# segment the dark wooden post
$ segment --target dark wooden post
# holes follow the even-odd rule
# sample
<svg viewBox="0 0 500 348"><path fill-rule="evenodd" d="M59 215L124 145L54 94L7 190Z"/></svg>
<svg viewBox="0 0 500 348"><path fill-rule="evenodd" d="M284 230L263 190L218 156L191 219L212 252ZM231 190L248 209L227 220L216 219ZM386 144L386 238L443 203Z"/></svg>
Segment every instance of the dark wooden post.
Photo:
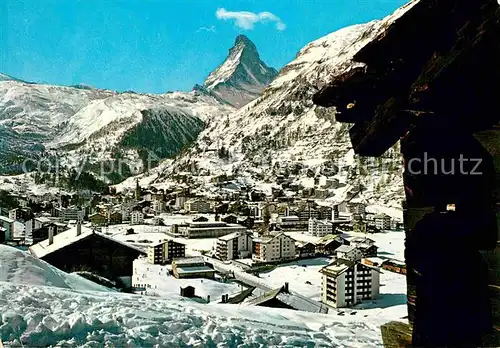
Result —
<svg viewBox="0 0 500 348"><path fill-rule="evenodd" d="M413 325L413 344L417 346L481 346L485 336L492 330L491 306L488 291L488 265L479 250L494 249L497 239L497 228L493 200L495 184L495 171L491 155L472 135L463 130L423 120L400 143L405 162L404 180L406 197L405 217L406 233L406 251L409 320Z"/></svg>

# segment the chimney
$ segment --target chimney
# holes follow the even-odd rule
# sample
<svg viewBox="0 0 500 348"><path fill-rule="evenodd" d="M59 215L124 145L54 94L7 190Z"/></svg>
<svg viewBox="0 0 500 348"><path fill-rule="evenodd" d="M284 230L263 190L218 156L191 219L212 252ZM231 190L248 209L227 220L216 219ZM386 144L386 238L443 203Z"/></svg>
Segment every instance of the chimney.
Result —
<svg viewBox="0 0 500 348"><path fill-rule="evenodd" d="M54 232L54 226L49 226L48 233L49 245L52 245L53 244Z"/></svg>
<svg viewBox="0 0 500 348"><path fill-rule="evenodd" d="M222 296L222 303L226 303L226 296L224 293Z"/></svg>
<svg viewBox="0 0 500 348"><path fill-rule="evenodd" d="M288 293L289 291L289 283L287 282L285 282L284 288L284 292Z"/></svg>
<svg viewBox="0 0 500 348"><path fill-rule="evenodd" d="M210 303L210 295L207 295L207 303Z"/></svg>
<svg viewBox="0 0 500 348"><path fill-rule="evenodd" d="M77 224L76 236L80 236L81 234L81 224L79 221Z"/></svg>

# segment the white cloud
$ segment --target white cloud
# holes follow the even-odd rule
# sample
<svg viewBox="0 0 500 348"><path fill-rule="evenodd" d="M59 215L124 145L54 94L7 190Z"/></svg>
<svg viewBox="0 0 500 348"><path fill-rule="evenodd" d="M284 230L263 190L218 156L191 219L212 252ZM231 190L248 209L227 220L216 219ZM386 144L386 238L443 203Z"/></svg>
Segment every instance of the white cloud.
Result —
<svg viewBox="0 0 500 348"><path fill-rule="evenodd" d="M199 28L196 32L211 32L215 33L216 31L216 29L214 25L213 25L209 27L205 27L205 26Z"/></svg>
<svg viewBox="0 0 500 348"><path fill-rule="evenodd" d="M277 30L282 31L286 29L286 24L277 16L270 12L261 12L257 14L252 12L244 11L228 11L223 8L219 8L216 12L217 19L226 20L234 20L237 27L244 30L252 30L256 23L274 22Z"/></svg>

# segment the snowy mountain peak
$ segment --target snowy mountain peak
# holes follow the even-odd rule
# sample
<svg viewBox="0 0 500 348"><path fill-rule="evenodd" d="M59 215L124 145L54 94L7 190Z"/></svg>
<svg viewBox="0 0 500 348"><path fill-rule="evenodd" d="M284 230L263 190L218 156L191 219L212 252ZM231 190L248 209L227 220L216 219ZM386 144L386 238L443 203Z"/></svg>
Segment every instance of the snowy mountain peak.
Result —
<svg viewBox="0 0 500 348"><path fill-rule="evenodd" d="M243 35L238 35L233 46L229 51L228 57L219 67L208 76L204 84L205 87L227 103L236 107L240 107L255 99L260 96L262 91L276 76L278 72L273 68L269 67L261 60L257 49L254 43L247 37Z"/></svg>
<svg viewBox="0 0 500 348"><path fill-rule="evenodd" d="M256 49L256 47L254 43L246 36L241 34L239 34L236 38L235 42L235 46L242 44L243 45Z"/></svg>

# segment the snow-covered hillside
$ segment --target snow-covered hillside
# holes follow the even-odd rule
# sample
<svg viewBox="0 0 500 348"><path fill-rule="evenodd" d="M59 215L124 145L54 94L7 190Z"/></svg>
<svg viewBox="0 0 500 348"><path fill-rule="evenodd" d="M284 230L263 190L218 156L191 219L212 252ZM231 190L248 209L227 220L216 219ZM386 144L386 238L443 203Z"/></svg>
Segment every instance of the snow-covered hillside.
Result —
<svg viewBox="0 0 500 348"><path fill-rule="evenodd" d="M397 318L405 313L405 304L387 310L380 308L360 310L374 315L323 315L289 310L221 304L199 304L187 299L153 297L98 291L102 288L83 279L77 284L71 276L55 269L47 264L11 247L0 246L0 337L6 347L58 346L73 347L274 347L282 346L319 347L379 347L381 343L380 324Z"/></svg>
<svg viewBox="0 0 500 348"><path fill-rule="evenodd" d="M264 92L263 96L241 108L226 118L211 119L192 150L167 168L155 183L161 184L175 171L190 171L202 191L212 190L208 176L227 174L235 176L242 183L264 186L274 184L278 176L292 177L304 187L314 187L315 178L332 177L347 185L332 193L331 200L340 201L359 192L362 199L372 203L398 206L403 196L402 180L400 175L401 161L397 145L381 159L364 159L354 156L348 133L349 125L336 122L334 110L313 106L312 95L317 89L336 75L361 64L352 61L354 54L381 33L417 2L413 1L384 19L345 28L312 42L302 49L294 60L282 69L277 77Z"/></svg>
<svg viewBox="0 0 500 348"><path fill-rule="evenodd" d="M100 291L109 292L110 290L77 275L65 273L43 261L35 258L28 253L5 245L0 244L0 282L7 282L13 284L27 284L35 286L49 286L68 289L90 291Z"/></svg>
<svg viewBox="0 0 500 348"><path fill-rule="evenodd" d="M57 157L63 165L79 165L84 158L94 162L113 159L120 152L121 157L136 163L141 159L140 151L153 151L157 157L162 158L177 154L179 150L191 143L203 128L205 119L226 114L232 110L230 106L223 105L211 97L198 92L184 93L179 92L160 95L150 95L130 93L117 93L112 91L89 88L57 86L25 83L20 81L0 81L0 134L5 134L7 141L0 146L3 168L7 169L24 158Z"/></svg>
<svg viewBox="0 0 500 348"><path fill-rule="evenodd" d="M260 58L255 44L244 35L238 35L233 46L230 50L227 58L218 68L209 75L205 81L204 85L206 89L214 94L222 100L236 107L241 107L260 96L263 90L276 76L278 72L273 68L267 66Z"/></svg>

